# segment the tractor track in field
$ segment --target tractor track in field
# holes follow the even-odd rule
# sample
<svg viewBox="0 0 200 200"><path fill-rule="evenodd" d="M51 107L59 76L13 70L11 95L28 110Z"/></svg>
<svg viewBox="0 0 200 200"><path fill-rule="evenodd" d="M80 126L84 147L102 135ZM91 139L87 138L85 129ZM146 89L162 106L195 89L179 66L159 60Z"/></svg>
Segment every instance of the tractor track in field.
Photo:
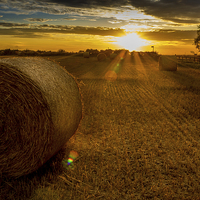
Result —
<svg viewBox="0 0 200 200"><path fill-rule="evenodd" d="M195 141L193 137L196 135L194 135L194 131L191 133L189 133L185 131L185 127L190 127L191 123L191 119L190 122L184 115L179 112L177 112L175 108L166 101L166 99L163 99L162 96L159 96L153 92L153 89L147 89L147 87L143 85L140 86L140 91L138 94L138 96L142 94L144 94L141 96L145 96L149 99L152 99L159 107L160 113L159 111L158 115L154 115L154 118L160 126L162 129L163 125L163 124L161 120L159 119L165 120L169 123L166 125L170 126L173 131L173 137L176 137L174 134L176 132L180 138L184 141L190 141L195 147L197 143L196 141L198 139L199 141L200 137L198 136L197 136ZM184 124L184 127L180 125L183 124ZM144 100L143 103L145 103ZM199 144L198 147L200 147Z"/></svg>

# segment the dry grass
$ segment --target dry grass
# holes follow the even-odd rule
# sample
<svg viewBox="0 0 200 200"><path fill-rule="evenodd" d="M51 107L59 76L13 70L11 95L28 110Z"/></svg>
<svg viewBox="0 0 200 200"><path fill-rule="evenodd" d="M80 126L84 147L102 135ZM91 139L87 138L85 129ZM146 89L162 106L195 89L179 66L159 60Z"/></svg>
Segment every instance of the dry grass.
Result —
<svg viewBox="0 0 200 200"><path fill-rule="evenodd" d="M134 56L134 64L131 60L130 56L126 55L125 59L118 72L116 81L112 82L105 80L104 76L108 70L113 70L114 65L102 64L102 66L96 65L97 61L93 60L93 67L84 65L83 69L84 73L80 73L81 69L78 64L70 71L79 78L80 85L84 106L84 115L80 126L76 134L68 142L68 148L78 152L79 156L74 163L74 169L69 170L65 169L61 170L51 181L45 178L32 193L31 200L46 199L54 199L58 200L72 199L76 200L89 199L186 199L199 199L200 187L200 146L199 142L200 137L199 133L200 125L200 110L199 99L200 71L196 69L182 67L176 72L158 71L157 64L150 56L145 58L145 66L138 56ZM80 57L79 64L85 60L89 63L92 61ZM67 66L69 58L61 61ZM69 156L66 152L65 159ZM28 182L27 187L32 183Z"/></svg>

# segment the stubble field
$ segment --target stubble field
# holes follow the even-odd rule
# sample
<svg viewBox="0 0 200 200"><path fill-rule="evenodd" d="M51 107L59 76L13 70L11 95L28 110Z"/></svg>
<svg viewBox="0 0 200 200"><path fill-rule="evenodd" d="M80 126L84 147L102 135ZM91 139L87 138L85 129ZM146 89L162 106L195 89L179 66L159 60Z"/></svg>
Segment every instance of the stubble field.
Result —
<svg viewBox="0 0 200 200"><path fill-rule="evenodd" d="M122 53L113 61L108 60L99 63L95 57L85 58L77 56L61 57L50 57L49 59L57 62L76 78L79 85L83 103L83 118L76 133L67 144L68 147L78 152L79 156L74 163L74 169L62 171L51 183L44 185L45 181L35 190L30 199L34 200L39 199L57 200L62 199L118 199L200 199L200 116L200 69L179 64L177 72L158 71L158 63L149 56L142 58L136 53L133 58L129 53Z"/></svg>

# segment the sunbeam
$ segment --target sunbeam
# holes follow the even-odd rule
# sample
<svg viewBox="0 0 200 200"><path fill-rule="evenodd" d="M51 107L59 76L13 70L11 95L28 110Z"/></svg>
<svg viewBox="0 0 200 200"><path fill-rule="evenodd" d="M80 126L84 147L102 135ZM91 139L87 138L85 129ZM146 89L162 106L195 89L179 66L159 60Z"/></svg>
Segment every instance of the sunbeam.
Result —
<svg viewBox="0 0 200 200"><path fill-rule="evenodd" d="M117 79L117 75L121 69L122 63L123 59L124 61L125 55L127 51L123 50L118 54L120 55L116 56L114 60L110 63L109 67L109 71L107 71L105 75L105 79L109 81L115 81Z"/></svg>

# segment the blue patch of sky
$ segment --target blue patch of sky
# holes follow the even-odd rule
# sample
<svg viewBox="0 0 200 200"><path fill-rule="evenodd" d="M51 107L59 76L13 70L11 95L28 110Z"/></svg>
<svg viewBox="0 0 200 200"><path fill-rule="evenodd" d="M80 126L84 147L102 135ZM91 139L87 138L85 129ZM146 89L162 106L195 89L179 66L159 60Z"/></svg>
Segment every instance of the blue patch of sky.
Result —
<svg viewBox="0 0 200 200"><path fill-rule="evenodd" d="M0 15L4 16L0 18L0 21L16 23L25 23L29 24L32 23L43 24L62 25L84 26L95 27L104 27L117 28L125 25L129 23L121 20L120 23L109 23L116 20L115 18L108 18L87 16L73 15L67 15L69 14L61 15L55 15L41 12L37 12L32 14L18 14L2 13L1 11L7 11L4 9L0 10ZM24 20L28 18L37 18L50 19L54 21L38 22L31 22L26 20ZM20 13L20 12L14 9L10 8L9 11L16 12ZM77 19L75 20L67 20L63 18L72 19Z"/></svg>

